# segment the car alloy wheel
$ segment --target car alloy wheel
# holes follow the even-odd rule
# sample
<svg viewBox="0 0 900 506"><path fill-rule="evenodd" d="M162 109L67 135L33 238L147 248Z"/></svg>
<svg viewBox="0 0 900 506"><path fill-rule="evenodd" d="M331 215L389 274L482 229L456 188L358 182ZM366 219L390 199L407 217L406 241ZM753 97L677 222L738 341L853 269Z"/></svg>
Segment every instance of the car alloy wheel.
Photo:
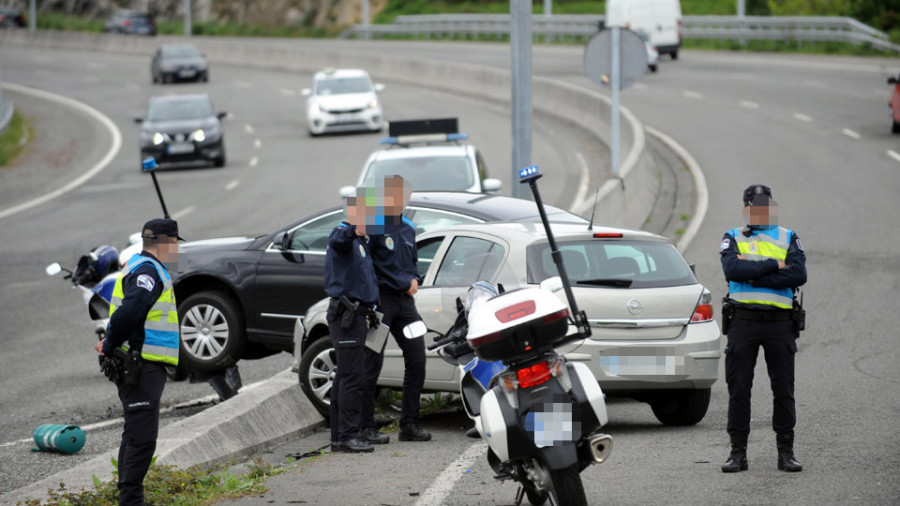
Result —
<svg viewBox="0 0 900 506"><path fill-rule="evenodd" d="M239 358L244 345L244 331L237 304L229 297L219 292L210 291L193 294L179 305L179 319L181 330L182 357L186 358L191 368L206 372L218 372L234 364Z"/></svg>
<svg viewBox="0 0 900 506"><path fill-rule="evenodd" d="M301 387L315 407L325 417L330 417L330 401L333 382L336 371L336 357L330 336L324 336L313 343L305 350L301 358L298 376Z"/></svg>

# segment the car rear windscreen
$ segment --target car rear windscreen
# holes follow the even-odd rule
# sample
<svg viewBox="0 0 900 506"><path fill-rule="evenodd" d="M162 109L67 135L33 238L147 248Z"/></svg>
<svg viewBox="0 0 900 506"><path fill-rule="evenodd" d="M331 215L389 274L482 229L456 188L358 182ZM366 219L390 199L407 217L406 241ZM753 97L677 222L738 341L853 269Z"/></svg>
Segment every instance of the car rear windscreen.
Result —
<svg viewBox="0 0 900 506"><path fill-rule="evenodd" d="M557 242L568 275L573 286L596 286L618 288L650 288L688 285L697 283L697 279L684 259L672 244L661 242L593 239L594 240L562 241ZM558 275L558 270L552 259L549 243L530 245L526 250L528 283L539 283L543 280Z"/></svg>

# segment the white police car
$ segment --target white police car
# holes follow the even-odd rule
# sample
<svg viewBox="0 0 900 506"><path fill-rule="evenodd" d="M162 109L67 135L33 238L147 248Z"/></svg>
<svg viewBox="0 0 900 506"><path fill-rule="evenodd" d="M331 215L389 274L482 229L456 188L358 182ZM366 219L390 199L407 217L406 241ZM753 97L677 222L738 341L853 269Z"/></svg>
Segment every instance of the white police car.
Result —
<svg viewBox="0 0 900 506"><path fill-rule="evenodd" d="M393 121L389 123L389 136L379 142L390 147L371 153L357 181L357 187L373 187L382 184L385 176L400 175L410 183L415 191L455 191L477 193L495 193L502 187L499 179L489 178L483 156L476 147L462 142L468 138L467 134L458 132L458 123L456 118L423 120ZM352 194L355 187L348 186L341 189L341 194L345 196Z"/></svg>
<svg viewBox="0 0 900 506"><path fill-rule="evenodd" d="M381 131L384 123L381 103L376 93L385 89L383 84L374 84L366 71L358 69L329 69L318 72L314 75L312 88L303 89L302 93L307 99L307 125L310 135L314 136L330 132L363 131Z"/></svg>

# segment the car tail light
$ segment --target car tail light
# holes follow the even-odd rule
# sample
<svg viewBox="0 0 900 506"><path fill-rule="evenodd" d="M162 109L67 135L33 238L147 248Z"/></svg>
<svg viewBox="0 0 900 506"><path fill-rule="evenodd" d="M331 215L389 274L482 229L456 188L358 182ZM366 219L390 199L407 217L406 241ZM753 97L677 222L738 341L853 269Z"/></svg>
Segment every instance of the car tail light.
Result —
<svg viewBox="0 0 900 506"><path fill-rule="evenodd" d="M547 381L552 377L551 371L547 361L543 361L531 366L516 371L517 378L519 387L523 388L527 388L545 383Z"/></svg>
<svg viewBox="0 0 900 506"><path fill-rule="evenodd" d="M594 233L593 236L595 238L622 238L624 234L620 233Z"/></svg>
<svg viewBox="0 0 900 506"><path fill-rule="evenodd" d="M507 323L513 320L519 319L534 313L536 308L536 303L532 300L527 300L499 310L495 312L495 315L500 322Z"/></svg>
<svg viewBox="0 0 900 506"><path fill-rule="evenodd" d="M123 25L126 26L126 27L131 25L132 24L131 20L127 19L126 18L123 22Z"/></svg>
<svg viewBox="0 0 900 506"><path fill-rule="evenodd" d="M691 323L700 322L704 322L712 320L714 317L714 313L712 303L712 297L710 292L705 287L702 293L697 306L691 319Z"/></svg>

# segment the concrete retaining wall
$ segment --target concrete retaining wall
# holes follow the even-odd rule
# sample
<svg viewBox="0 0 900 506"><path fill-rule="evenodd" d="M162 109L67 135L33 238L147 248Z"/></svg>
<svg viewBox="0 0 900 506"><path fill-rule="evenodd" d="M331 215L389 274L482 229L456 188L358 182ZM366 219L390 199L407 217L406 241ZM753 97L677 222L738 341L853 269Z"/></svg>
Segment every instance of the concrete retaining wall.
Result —
<svg viewBox="0 0 900 506"><path fill-rule="evenodd" d="M210 62L250 67L271 68L310 72L327 67L344 67L363 68L381 80L401 82L508 104L511 96L510 73L505 70L454 62L405 57L392 54L376 54L351 51L353 47L343 40L340 49L323 50L321 41L312 44L302 39L272 39L216 37L193 37L193 41L202 47ZM650 214L658 190L652 158L645 152L644 126L627 110L622 108L620 151L621 165L618 179L609 179L603 184L597 211L598 221L605 224L640 228ZM586 131L604 145L609 145L611 101L604 95L556 80L535 75L532 82L532 101L535 112L556 116ZM148 60L160 43L184 41L184 37L162 37L150 38L53 31L5 31L0 33L0 45L13 45L57 50L64 49L144 55ZM571 210L582 215L590 214L591 197L584 208ZM605 167L591 166L591 174L606 174Z"/></svg>

